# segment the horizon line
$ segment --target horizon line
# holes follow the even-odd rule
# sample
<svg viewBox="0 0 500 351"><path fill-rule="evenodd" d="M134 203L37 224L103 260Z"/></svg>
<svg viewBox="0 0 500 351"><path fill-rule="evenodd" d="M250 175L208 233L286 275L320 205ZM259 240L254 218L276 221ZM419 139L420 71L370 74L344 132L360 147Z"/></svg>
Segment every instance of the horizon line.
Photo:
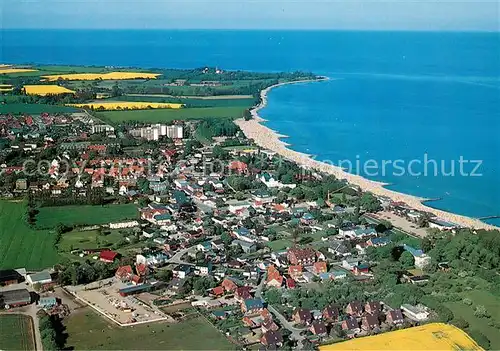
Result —
<svg viewBox="0 0 500 351"><path fill-rule="evenodd" d="M102 31L100 30L115 31L131 30L142 31L262 31L269 31L322 32L413 32L442 33L500 33L500 28L488 30L484 29L406 29L402 28L386 29L340 28L132 28L108 28L104 27L92 28L77 28L73 27L63 28L39 27L17 27L5 28L1 27L0 31L17 30L38 30L42 31L46 30L55 31Z"/></svg>

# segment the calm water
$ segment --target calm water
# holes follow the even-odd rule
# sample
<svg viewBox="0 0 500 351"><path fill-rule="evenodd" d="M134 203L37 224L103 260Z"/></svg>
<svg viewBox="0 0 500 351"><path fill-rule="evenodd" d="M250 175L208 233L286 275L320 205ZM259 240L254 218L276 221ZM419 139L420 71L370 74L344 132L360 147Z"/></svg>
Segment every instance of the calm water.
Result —
<svg viewBox="0 0 500 351"><path fill-rule="evenodd" d="M434 33L250 31L16 31L2 31L0 61L11 63L71 64L190 68L209 65L223 68L259 71L280 71L305 70L335 78L327 82L282 87L272 91L268 107L261 112L270 127L288 136L294 149L312 154L323 160L377 161L380 167L383 160L406 162L406 175L394 176L395 169L387 163L385 175L368 168L370 178L391 183L391 189L431 198L443 198L430 205L446 210L472 216L500 215L500 42L498 33ZM428 176L407 175L409 162L414 159L424 161L424 154L437 161L440 170L442 159L447 175L455 161L455 173L460 173L458 163L461 156L466 160L482 160L479 177L434 175L433 163L428 163ZM414 162L411 168L415 174L423 172L423 167ZM474 167L468 163L462 173L470 173ZM352 169L366 176L365 169Z"/></svg>

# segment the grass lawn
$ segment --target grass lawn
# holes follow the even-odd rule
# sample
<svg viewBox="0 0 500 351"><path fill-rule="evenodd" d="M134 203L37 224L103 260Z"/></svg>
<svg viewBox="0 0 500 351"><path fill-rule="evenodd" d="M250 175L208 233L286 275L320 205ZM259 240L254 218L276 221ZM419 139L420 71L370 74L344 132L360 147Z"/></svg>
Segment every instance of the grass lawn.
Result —
<svg viewBox="0 0 500 351"><path fill-rule="evenodd" d="M101 236L98 235L98 232L94 230L88 231L80 231L76 230L63 234L61 239L58 245L59 250L65 252L69 252L72 250L78 250L92 248L96 248L107 247L114 243L119 241L123 236L123 235L119 233L119 230L110 230L111 233L107 235ZM97 244L96 239L99 237L99 244Z"/></svg>
<svg viewBox="0 0 500 351"><path fill-rule="evenodd" d="M482 290L474 290L462 293L463 297L467 297L473 301L473 305L469 306L461 302L450 302L446 303L446 306L451 309L455 316L456 317L461 317L469 323L469 329L479 331L485 335L490 341L492 350L500 350L500 333L499 329L489 325L489 321L496 321L496 323L500 323L500 299L486 291ZM476 305L483 305L490 314L492 318L479 318L474 315L474 310Z"/></svg>
<svg viewBox="0 0 500 351"><path fill-rule="evenodd" d="M119 205L91 206L67 206L45 207L40 208L36 224L39 228L54 228L60 223L67 225L90 225L107 224L111 222L116 222L128 219L136 219L138 216L138 210L135 204L121 204Z"/></svg>
<svg viewBox="0 0 500 351"><path fill-rule="evenodd" d="M175 120L185 120L202 119L211 117L220 118L237 118L242 117L245 107L210 107L206 108L194 108L172 109L133 110L131 111L112 111L98 112L97 116L111 123L119 123L125 121L134 121L155 123L168 122Z"/></svg>
<svg viewBox="0 0 500 351"><path fill-rule="evenodd" d="M31 317L22 315L13 314L9 315L0 315L0 350L34 350L35 348L32 328L33 328Z"/></svg>
<svg viewBox="0 0 500 351"><path fill-rule="evenodd" d="M40 114L45 112L50 113L70 113L79 111L78 109L71 107L54 105L42 104L36 104L14 103L7 103L5 104L0 104L0 113L21 114L27 113L32 114ZM0 96L0 102L2 99Z"/></svg>
<svg viewBox="0 0 500 351"><path fill-rule="evenodd" d="M122 328L110 323L95 313L88 307L70 315L64 322L68 336L66 347L78 350L118 350L122 349L131 350L231 350L235 347L217 330L202 317L195 318L176 324L158 323Z"/></svg>
<svg viewBox="0 0 500 351"><path fill-rule="evenodd" d="M148 95L135 96L125 95L108 100L113 101L133 101L144 102L173 103L178 103L185 104L189 108L214 107L238 107L249 108L255 105L256 101L254 98L240 99L215 99L189 98L181 98L160 96Z"/></svg>
<svg viewBox="0 0 500 351"><path fill-rule="evenodd" d="M48 231L31 229L22 218L25 212L25 206L21 203L2 200L0 203L0 268L4 269L11 268L11 269L24 267L31 270L48 268L58 262L59 258L56 250L54 246L54 234Z"/></svg>

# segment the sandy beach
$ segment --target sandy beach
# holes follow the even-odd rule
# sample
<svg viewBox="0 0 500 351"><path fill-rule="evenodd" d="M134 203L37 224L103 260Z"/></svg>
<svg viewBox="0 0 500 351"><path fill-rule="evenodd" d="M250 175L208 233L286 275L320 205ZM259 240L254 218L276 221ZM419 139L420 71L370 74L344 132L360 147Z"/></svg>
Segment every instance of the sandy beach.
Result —
<svg viewBox="0 0 500 351"><path fill-rule="evenodd" d="M248 121L241 119L236 120L235 122L249 139L253 139L257 145L274 152L289 160L293 161L305 167L333 175L339 179L345 179L351 184L358 186L364 191L370 192L376 195L387 197L397 202L403 202L416 210L429 212L442 219L465 227L469 227L479 229L498 229L479 220L465 216L451 213L429 207L423 204L426 199L406 194L396 192L383 187L387 184L369 180L357 175L348 173L341 168L312 159L309 155L288 149L288 144L279 138L287 137L277 133L260 122L266 121L259 116L259 111L267 105L267 95L270 90L287 84L310 83L318 82L330 79L327 77L320 77L315 81L308 80L277 84L261 91L261 103L253 108L251 111L253 119Z"/></svg>

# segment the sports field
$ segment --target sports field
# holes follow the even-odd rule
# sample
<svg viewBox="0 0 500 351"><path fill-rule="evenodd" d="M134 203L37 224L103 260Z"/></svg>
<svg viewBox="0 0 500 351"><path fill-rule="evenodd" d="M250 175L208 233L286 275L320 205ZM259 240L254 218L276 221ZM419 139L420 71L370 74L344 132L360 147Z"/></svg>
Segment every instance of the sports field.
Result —
<svg viewBox="0 0 500 351"><path fill-rule="evenodd" d="M23 315L12 314L10 315L2 314L0 317L0 350L34 350L33 324L32 325L31 317Z"/></svg>
<svg viewBox="0 0 500 351"><path fill-rule="evenodd" d="M0 200L0 268L3 269L11 268L11 269L24 267L31 270L42 269L53 266L58 260L58 255L54 243L54 234L48 231L31 229L24 220L25 208L22 203Z"/></svg>
<svg viewBox="0 0 500 351"><path fill-rule="evenodd" d="M363 337L320 347L320 351L341 350L442 350L483 350L478 344L463 331L453 326L441 323L432 323L426 325L400 330L372 336Z"/></svg>
<svg viewBox="0 0 500 351"><path fill-rule="evenodd" d="M78 350L231 350L235 347L217 330L202 317L194 318L177 324L155 323L147 325L140 325L132 327L122 328L110 323L87 307L70 315L64 322L68 336L66 347Z"/></svg>
<svg viewBox="0 0 500 351"><path fill-rule="evenodd" d="M45 229L54 228L60 223L67 225L90 225L107 224L111 222L116 222L128 219L136 219L138 216L138 208L133 204L121 204L117 205L93 206L67 206L45 207L40 208L36 223L37 227Z"/></svg>
<svg viewBox="0 0 500 351"><path fill-rule="evenodd" d="M155 123L168 122L175 120L187 120L211 118L241 118L245 109L244 107L211 107L209 108L195 108L173 109L142 110L124 111L112 111L98 112L97 116L111 123L118 123L126 121L134 121Z"/></svg>

